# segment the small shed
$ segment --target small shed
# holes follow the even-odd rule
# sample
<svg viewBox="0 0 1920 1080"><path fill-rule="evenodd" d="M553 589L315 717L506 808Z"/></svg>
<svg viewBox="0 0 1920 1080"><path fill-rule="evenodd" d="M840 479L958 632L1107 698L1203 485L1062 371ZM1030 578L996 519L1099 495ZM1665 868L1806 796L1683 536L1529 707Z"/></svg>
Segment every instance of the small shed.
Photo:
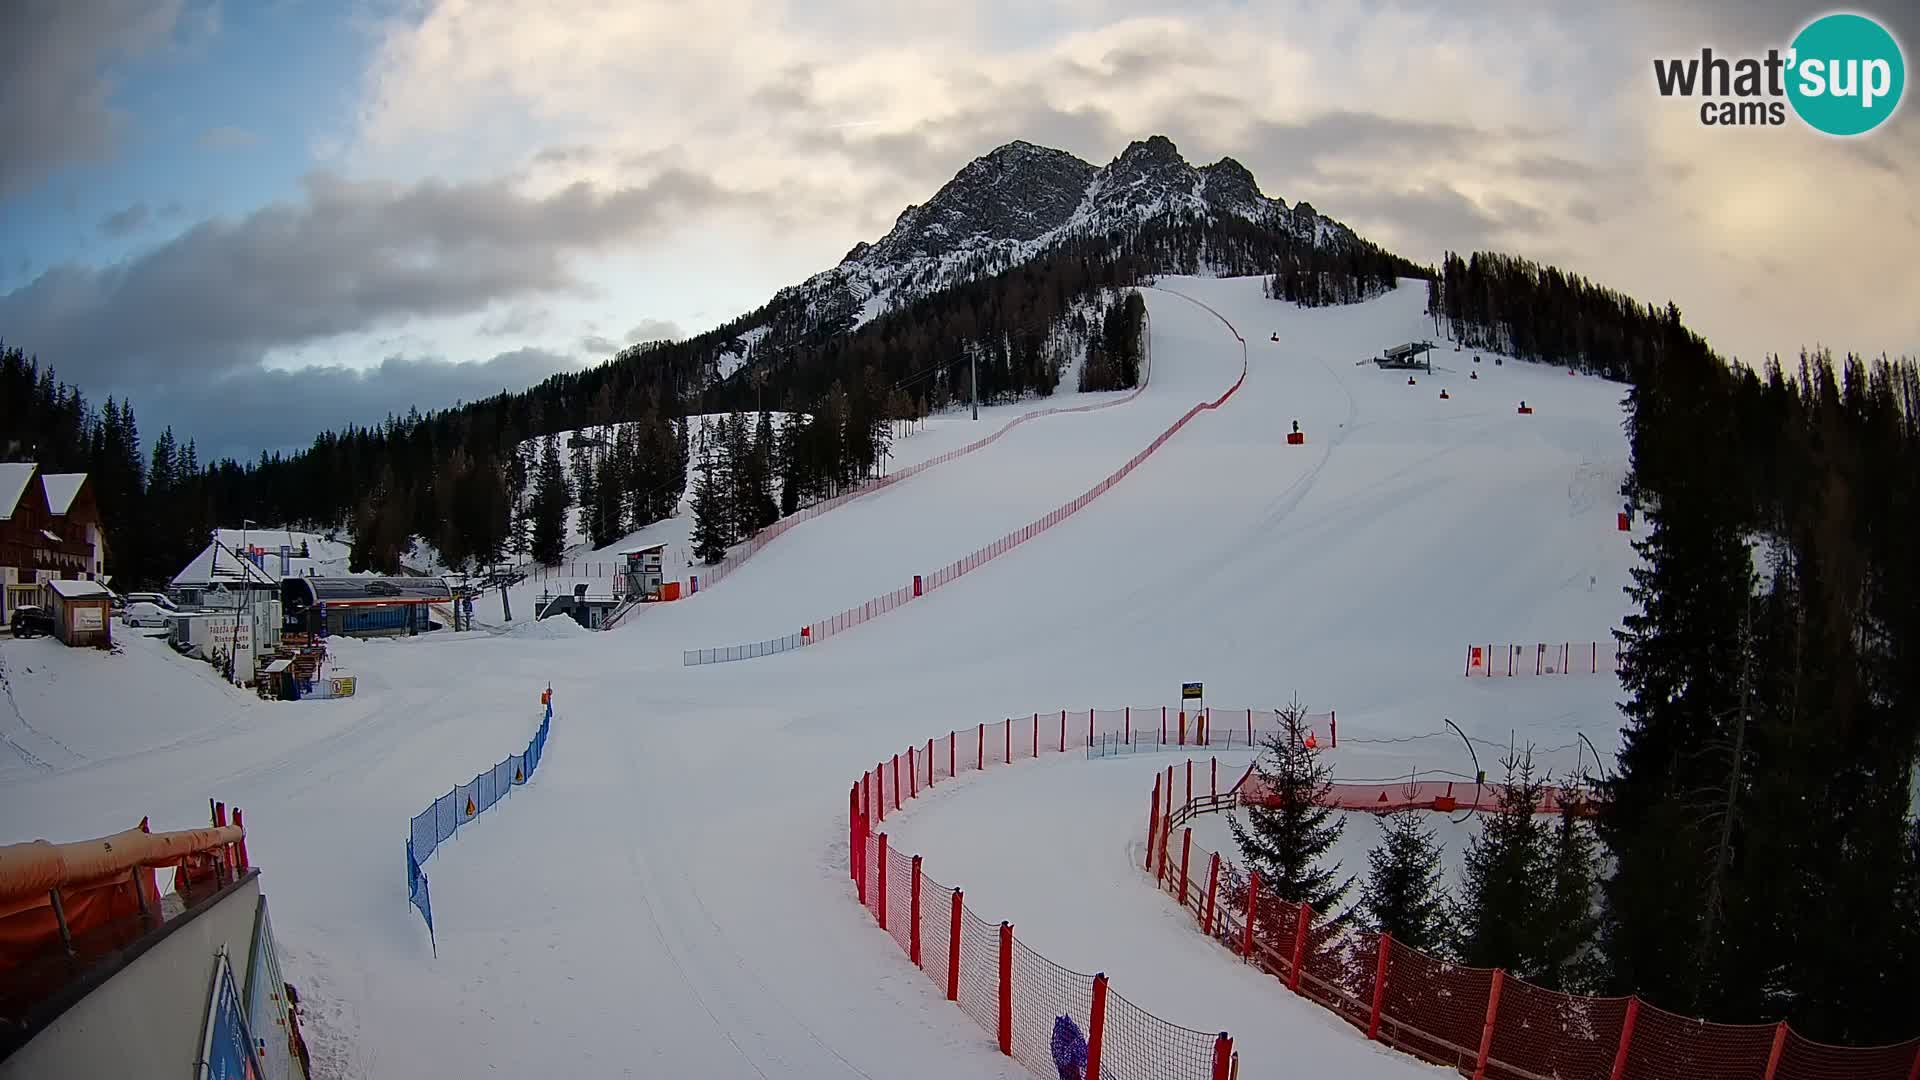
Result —
<svg viewBox="0 0 1920 1080"><path fill-rule="evenodd" d="M651 601L661 599L664 576L664 560L665 544L656 544L651 546L621 553L625 562L626 592L629 598L640 601Z"/></svg>
<svg viewBox="0 0 1920 1080"><path fill-rule="evenodd" d="M56 579L45 583L56 638L71 647L89 646L103 648L111 648L110 592L98 582L86 580Z"/></svg>

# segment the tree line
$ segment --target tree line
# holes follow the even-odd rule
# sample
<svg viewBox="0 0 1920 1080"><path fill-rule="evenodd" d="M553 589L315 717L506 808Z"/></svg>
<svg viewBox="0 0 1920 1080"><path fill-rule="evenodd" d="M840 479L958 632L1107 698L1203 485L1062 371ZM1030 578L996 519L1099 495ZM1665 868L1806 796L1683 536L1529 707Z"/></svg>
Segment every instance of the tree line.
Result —
<svg viewBox="0 0 1920 1080"><path fill-rule="evenodd" d="M1623 492L1645 524L1621 630L1623 721L1615 767L1592 780L1593 830L1568 816L1551 826L1519 811L1533 802L1532 763L1524 751L1513 759L1456 897L1441 897L1437 860L1414 819L1389 825L1359 907L1375 925L1467 964L1506 967L1543 986L1641 997L1670 1011L1726 1023L1790 1022L1809 1039L1857 1045L1902 1041L1917 1034L1911 987L1920 982L1920 823L1913 798L1920 751L1920 569L1909 548L1920 523L1920 370L1910 361L1803 353L1791 368L1772 357L1760 371L1726 362L1685 326L1678 308L1641 306L1554 270L1483 258L1480 265L1514 270L1488 275L1455 332L1482 348L1535 342L1535 358L1621 375L1631 464ZM1270 750L1263 771L1298 804L1272 822L1251 811L1242 851L1289 899L1338 905L1352 882L1319 864L1340 824L1311 798L1317 772L1285 746ZM1547 295L1566 299L1565 317L1598 324L1557 337L1517 327L1551 325L1548 313L1518 314Z"/></svg>
<svg viewBox="0 0 1920 1080"><path fill-rule="evenodd" d="M1507 254L1476 252L1463 260L1457 253L1447 252L1438 275L1429 277L1427 310L1437 329L1466 348L1490 350L1523 359L1596 373L1615 380L1625 380L1631 368L1654 361L1666 340L1665 311L1557 268Z"/></svg>

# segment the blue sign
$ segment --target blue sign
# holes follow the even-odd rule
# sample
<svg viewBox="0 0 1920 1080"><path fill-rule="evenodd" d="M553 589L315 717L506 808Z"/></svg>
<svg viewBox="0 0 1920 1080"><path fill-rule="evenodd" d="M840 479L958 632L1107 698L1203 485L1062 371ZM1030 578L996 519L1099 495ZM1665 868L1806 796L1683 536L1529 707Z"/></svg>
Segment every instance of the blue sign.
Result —
<svg viewBox="0 0 1920 1080"><path fill-rule="evenodd" d="M223 950L217 958L217 973L211 996L199 1075L205 1080L260 1080L260 1074L253 1057L254 1047L241 1000L228 960Z"/></svg>

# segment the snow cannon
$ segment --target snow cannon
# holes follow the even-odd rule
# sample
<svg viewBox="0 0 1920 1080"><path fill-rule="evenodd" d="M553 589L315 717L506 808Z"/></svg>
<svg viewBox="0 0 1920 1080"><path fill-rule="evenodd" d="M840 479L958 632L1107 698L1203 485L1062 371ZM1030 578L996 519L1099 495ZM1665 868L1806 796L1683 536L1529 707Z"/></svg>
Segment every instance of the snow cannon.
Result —
<svg viewBox="0 0 1920 1080"><path fill-rule="evenodd" d="M1450 400L1450 394L1444 387L1440 392L1439 396L1441 400Z"/></svg>
<svg viewBox="0 0 1920 1080"><path fill-rule="evenodd" d="M1297 420L1292 422L1292 430L1287 434L1286 441L1288 445L1304 445L1304 435L1299 429L1299 425Z"/></svg>
<svg viewBox="0 0 1920 1080"><path fill-rule="evenodd" d="M1523 399L1519 405L1517 411L1518 415L1532 415L1534 411Z"/></svg>

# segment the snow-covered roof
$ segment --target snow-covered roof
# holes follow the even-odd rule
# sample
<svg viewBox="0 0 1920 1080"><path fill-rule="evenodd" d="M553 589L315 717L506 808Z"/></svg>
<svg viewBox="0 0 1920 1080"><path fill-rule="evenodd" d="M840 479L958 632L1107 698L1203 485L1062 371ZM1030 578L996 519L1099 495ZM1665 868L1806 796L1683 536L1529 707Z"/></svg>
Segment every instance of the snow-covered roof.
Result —
<svg viewBox="0 0 1920 1080"><path fill-rule="evenodd" d="M32 463L16 462L0 463L0 518L10 518L27 487L36 471L36 465Z"/></svg>
<svg viewBox="0 0 1920 1080"><path fill-rule="evenodd" d="M67 600L97 598L105 598L109 596L108 590L98 582L87 580L56 579L45 583L46 587L63 599Z"/></svg>
<svg viewBox="0 0 1920 1080"><path fill-rule="evenodd" d="M73 501L87 477L87 473L67 473L63 474L40 474L50 512L57 515L67 513Z"/></svg>
<svg viewBox="0 0 1920 1080"><path fill-rule="evenodd" d="M216 582L237 582L248 580L258 584L275 585L278 579L267 571L240 557L223 544L212 542L170 581L170 586L177 587L209 584Z"/></svg>

